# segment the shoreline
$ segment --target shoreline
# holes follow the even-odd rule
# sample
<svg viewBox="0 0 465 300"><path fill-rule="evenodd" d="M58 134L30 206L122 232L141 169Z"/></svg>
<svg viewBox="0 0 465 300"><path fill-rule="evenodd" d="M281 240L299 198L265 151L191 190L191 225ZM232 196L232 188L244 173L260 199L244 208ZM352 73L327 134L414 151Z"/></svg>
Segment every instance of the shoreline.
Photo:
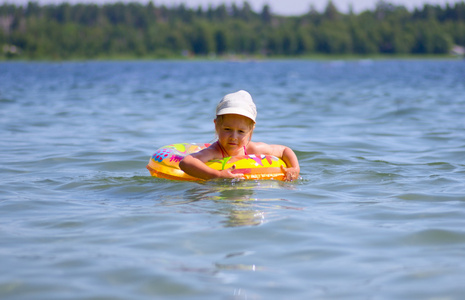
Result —
<svg viewBox="0 0 465 300"><path fill-rule="evenodd" d="M145 56L141 57L120 55L122 56L104 56L92 58L83 58L79 57L66 59L57 59L44 57L35 59L22 57L12 58L0 57L0 62L88 62L109 61L113 62L122 61L185 61L200 62L204 61L215 62L244 62L277 61L283 60L308 61L361 61L400 60L464 60L465 57L456 55L446 54L435 55L411 54L379 55L353 55L349 54L345 55L314 54L315 55L293 56L259 56L237 55L213 56L197 56L187 57L183 56L161 57Z"/></svg>

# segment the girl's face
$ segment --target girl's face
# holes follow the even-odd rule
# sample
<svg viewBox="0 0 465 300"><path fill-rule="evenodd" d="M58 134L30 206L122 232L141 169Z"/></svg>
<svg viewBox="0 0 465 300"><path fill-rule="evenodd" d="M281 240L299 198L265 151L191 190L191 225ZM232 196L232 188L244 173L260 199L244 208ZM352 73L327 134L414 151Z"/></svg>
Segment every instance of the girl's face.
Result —
<svg viewBox="0 0 465 300"><path fill-rule="evenodd" d="M243 154L242 149L250 142L254 126L253 122L246 117L239 115L231 114L227 114L219 117L214 121L219 143L230 156Z"/></svg>

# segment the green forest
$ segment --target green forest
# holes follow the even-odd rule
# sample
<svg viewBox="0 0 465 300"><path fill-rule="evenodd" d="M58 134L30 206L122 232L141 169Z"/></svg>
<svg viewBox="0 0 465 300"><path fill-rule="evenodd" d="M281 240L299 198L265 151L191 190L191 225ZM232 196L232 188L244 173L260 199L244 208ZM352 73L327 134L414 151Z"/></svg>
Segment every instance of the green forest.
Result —
<svg viewBox="0 0 465 300"><path fill-rule="evenodd" d="M140 3L72 4L66 3L41 5L36 2L20 5L4 3L0 7L0 59L48 59L57 60L80 59L209 57L307 57L318 55L351 55L364 56L387 55L447 55L453 48L462 50L465 45L465 1L444 6L425 5L412 10L382 0L378 1L374 9L356 13L351 10L344 14L329 0L324 11L318 11L311 6L306 14L298 16L281 16L273 13L271 6L264 5L261 11L254 11L248 3L192 8L188 8L183 4L171 7L155 5L152 1L144 4Z"/></svg>

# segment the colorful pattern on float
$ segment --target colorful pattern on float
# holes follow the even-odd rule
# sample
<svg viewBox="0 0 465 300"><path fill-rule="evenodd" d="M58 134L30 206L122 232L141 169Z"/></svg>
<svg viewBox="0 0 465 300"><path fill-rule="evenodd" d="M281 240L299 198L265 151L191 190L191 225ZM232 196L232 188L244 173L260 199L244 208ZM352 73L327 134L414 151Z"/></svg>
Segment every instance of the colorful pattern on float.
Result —
<svg viewBox="0 0 465 300"><path fill-rule="evenodd" d="M245 179L254 180L284 180L284 174L280 166L286 166L282 160L276 157L269 155L243 155L211 160L205 164L216 170L222 170L234 167L233 173L243 173ZM183 172L179 167L179 163L185 156L199 151L211 145L209 144L182 143L178 144L172 144L159 148L152 156L147 167L152 176L172 180L180 180L197 181L201 179L189 175Z"/></svg>

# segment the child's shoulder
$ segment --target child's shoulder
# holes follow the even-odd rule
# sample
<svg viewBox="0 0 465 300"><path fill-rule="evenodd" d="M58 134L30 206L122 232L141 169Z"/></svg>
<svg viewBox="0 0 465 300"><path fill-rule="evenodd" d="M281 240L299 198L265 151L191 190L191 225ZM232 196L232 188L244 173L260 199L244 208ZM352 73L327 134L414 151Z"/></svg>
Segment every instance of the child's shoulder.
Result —
<svg viewBox="0 0 465 300"><path fill-rule="evenodd" d="M252 154L267 154L267 153L271 147L270 145L262 142L250 142L248 145L248 152L250 152Z"/></svg>
<svg viewBox="0 0 465 300"><path fill-rule="evenodd" d="M281 157L282 153L286 147L282 145L273 144L269 144L261 142L250 142L248 148L248 153L250 154L263 155L261 154L268 155L272 155L276 156Z"/></svg>
<svg viewBox="0 0 465 300"><path fill-rule="evenodd" d="M264 147L269 145L263 142L254 142L250 141L249 146L258 148L259 147Z"/></svg>

